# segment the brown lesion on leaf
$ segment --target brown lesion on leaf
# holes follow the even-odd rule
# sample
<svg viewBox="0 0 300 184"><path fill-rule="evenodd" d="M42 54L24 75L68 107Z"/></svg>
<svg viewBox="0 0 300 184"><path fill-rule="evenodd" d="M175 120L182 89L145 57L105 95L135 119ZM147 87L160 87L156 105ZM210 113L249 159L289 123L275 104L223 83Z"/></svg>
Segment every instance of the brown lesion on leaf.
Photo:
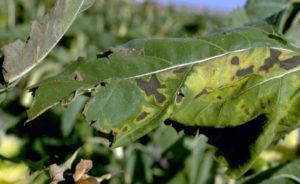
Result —
<svg viewBox="0 0 300 184"><path fill-rule="evenodd" d="M137 122L142 120L146 118L150 113L145 111L141 113L136 119Z"/></svg>
<svg viewBox="0 0 300 184"><path fill-rule="evenodd" d="M176 99L175 99L177 104L179 104L183 99L184 98L184 94L181 92L179 92L176 97Z"/></svg>
<svg viewBox="0 0 300 184"><path fill-rule="evenodd" d="M119 133L126 132L130 130L130 126L127 124L123 125L119 130L113 130L113 132L118 134Z"/></svg>
<svg viewBox="0 0 300 184"><path fill-rule="evenodd" d="M145 81L141 78L136 79L137 84L139 88L141 88L144 92L145 90L146 95L149 96L153 95L155 98L157 102L162 103L166 100L166 97L158 91L158 89L162 89L166 88L166 86L160 83L160 82L155 74L154 74L152 75L151 76L150 81Z"/></svg>
<svg viewBox="0 0 300 184"><path fill-rule="evenodd" d="M231 64L234 65L239 65L240 61L239 62L239 57L235 56L231 59Z"/></svg>
<svg viewBox="0 0 300 184"><path fill-rule="evenodd" d="M201 90L194 98L194 99L199 98L199 97L208 93L208 90L205 88Z"/></svg>
<svg viewBox="0 0 300 184"><path fill-rule="evenodd" d="M173 71L174 74L181 74L185 72L187 68L186 67L182 67L178 69Z"/></svg>
<svg viewBox="0 0 300 184"><path fill-rule="evenodd" d="M108 83L107 81L102 81L100 84L100 86L105 87L109 84Z"/></svg>
<svg viewBox="0 0 300 184"><path fill-rule="evenodd" d="M248 67L243 69L238 70L236 73L237 76L240 77L244 76L248 74L253 73L253 71L254 65L252 65Z"/></svg>
<svg viewBox="0 0 300 184"><path fill-rule="evenodd" d="M76 71L74 72L73 73L69 75L69 79L73 80L82 81L83 81L83 77L81 76L79 72Z"/></svg>
<svg viewBox="0 0 300 184"><path fill-rule="evenodd" d="M300 55L296 55L298 56L295 56L291 58L285 60L281 62L280 63L280 67L285 69L288 70L292 69L300 65Z"/></svg>
<svg viewBox="0 0 300 184"><path fill-rule="evenodd" d="M280 60L279 59L280 54L281 56L281 51L278 51L280 50L270 48L270 57L266 58L264 62L264 65L261 66L259 70L260 71L267 71L271 68L276 64L279 64Z"/></svg>
<svg viewBox="0 0 300 184"><path fill-rule="evenodd" d="M298 55L291 57L291 58L280 61L279 56L280 58L281 52L281 51L276 49L272 49L271 47L270 52L270 57L269 57L265 60L264 65L261 66L259 70L260 71L267 71L275 65L277 64L280 67L284 69L289 70L294 68L300 65L300 55Z"/></svg>
<svg viewBox="0 0 300 184"><path fill-rule="evenodd" d="M240 107L240 111L244 113L246 116L250 116L251 114L251 112L248 106L243 103L241 105L240 103L239 109Z"/></svg>

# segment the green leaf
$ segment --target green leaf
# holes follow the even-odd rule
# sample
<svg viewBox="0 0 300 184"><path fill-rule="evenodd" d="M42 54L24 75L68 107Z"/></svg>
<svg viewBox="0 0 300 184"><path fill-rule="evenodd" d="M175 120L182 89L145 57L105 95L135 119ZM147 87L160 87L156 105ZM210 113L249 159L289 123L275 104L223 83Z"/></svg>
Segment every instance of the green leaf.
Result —
<svg viewBox="0 0 300 184"><path fill-rule="evenodd" d="M191 143L190 148L192 152L191 156L186 160L185 166L186 174L187 174L189 179L189 183L193 183L197 184L208 183L209 180L211 176L211 172L214 170L212 168L213 164L213 160L212 158L214 154L214 150L208 148L206 142L207 142L207 138L205 136L201 135L195 138Z"/></svg>
<svg viewBox="0 0 300 184"><path fill-rule="evenodd" d="M259 184L264 184L283 183L300 183L300 160L298 159L285 164L280 165L257 174L247 177L242 180L237 183L239 184L250 184L254 183Z"/></svg>
<svg viewBox="0 0 300 184"><path fill-rule="evenodd" d="M81 96L79 96L69 105L62 117L61 126L61 130L64 137L68 137L71 132L82 109L87 99L87 97Z"/></svg>
<svg viewBox="0 0 300 184"><path fill-rule="evenodd" d="M229 16L231 21L231 26L241 26L248 23L249 24L265 19L270 22L274 25L276 26L276 31L283 33L286 25L287 26L288 25L290 20L288 20L289 16L290 16L292 11L297 7L297 3L293 3L287 0L267 0L263 1L257 0L248 0L244 8L238 8L231 12Z"/></svg>
<svg viewBox="0 0 300 184"><path fill-rule="evenodd" d="M33 21L32 25L32 29L26 42L18 40L2 47L2 51L4 55L3 69L2 74L6 83L10 84L20 78L26 74L46 57L47 55L54 47L66 32L72 24L79 13L86 9L93 4L96 0L57 0L55 7L46 15L42 19L38 21ZM7 86L0 86L5 89Z"/></svg>
<svg viewBox="0 0 300 184"><path fill-rule="evenodd" d="M232 11L231 11L229 15L230 19L230 25L234 27L241 26L246 23L250 22L250 18L248 16L247 11L246 13L245 9L241 8L237 8Z"/></svg>
<svg viewBox="0 0 300 184"><path fill-rule="evenodd" d="M95 128L106 133L113 133L114 137L113 147L125 145L141 137L160 125L168 119L185 126L200 127L200 131L208 136L209 142L217 147L219 158L228 168L228 174L232 177L239 177L248 169L258 156L274 139L278 139L285 133L299 126L297 109L300 96L298 92L300 85L298 80L300 59L299 49L287 44L279 35L275 35L271 27L260 25L260 27L246 27L226 32L217 33L201 39L154 39L136 40L102 55L106 57L93 61L86 61L81 59L69 65L64 72L33 87L35 94L35 100L28 112L29 119L33 119L41 113L59 102L68 102L78 95L84 93L90 93L91 97L85 107L84 114L88 122L94 123Z"/></svg>
<svg viewBox="0 0 300 184"><path fill-rule="evenodd" d="M280 11L289 7L291 3L290 2L289 0L265 0L263 1L259 0L248 0L246 6L245 5L245 10L252 21L255 21L260 20L264 18L266 18Z"/></svg>
<svg viewBox="0 0 300 184"><path fill-rule="evenodd" d="M300 25L300 12L299 14L300 6L300 2L296 2L298 3L294 3L294 5L290 12L289 23L285 28L285 35L290 42L296 44L298 46L300 45L300 41L299 37L300 35L298 29L299 31Z"/></svg>

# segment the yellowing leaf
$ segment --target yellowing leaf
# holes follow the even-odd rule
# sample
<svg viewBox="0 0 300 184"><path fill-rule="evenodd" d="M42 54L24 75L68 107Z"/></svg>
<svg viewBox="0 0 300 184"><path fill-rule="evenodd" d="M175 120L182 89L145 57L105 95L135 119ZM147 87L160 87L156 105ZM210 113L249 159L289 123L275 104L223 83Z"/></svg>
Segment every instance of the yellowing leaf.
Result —
<svg viewBox="0 0 300 184"><path fill-rule="evenodd" d="M114 136L112 146L116 147L125 145L143 136L166 121L172 121L183 126L197 128L209 138L208 142L217 147L217 158L228 167L228 175L236 179L247 171L261 152L274 140L300 125L298 121L299 117L298 108L300 104L300 83L298 79L300 75L300 49L288 44L279 35L275 35L271 25L263 24L256 27L248 26L234 30L218 33L197 39L154 39L134 40L125 45L113 49L107 57L92 61L79 60L69 65L64 72L39 84L35 85L32 89L35 93L35 99L32 106L28 112L29 119L33 119L41 113L56 104L63 101L69 101L80 94L87 93L91 96L84 109L84 114L88 122L93 123L98 130Z"/></svg>

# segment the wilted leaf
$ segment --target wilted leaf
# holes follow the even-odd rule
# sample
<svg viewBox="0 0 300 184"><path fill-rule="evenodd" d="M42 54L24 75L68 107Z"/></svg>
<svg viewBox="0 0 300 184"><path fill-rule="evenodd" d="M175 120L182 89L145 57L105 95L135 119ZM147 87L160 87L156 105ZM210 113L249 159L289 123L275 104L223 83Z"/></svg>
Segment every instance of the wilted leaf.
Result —
<svg viewBox="0 0 300 184"><path fill-rule="evenodd" d="M60 182L65 180L64 176L63 175L65 171L68 168L58 166L57 164L54 164L50 165L50 175L52 179L51 184L58 184Z"/></svg>
<svg viewBox="0 0 300 184"><path fill-rule="evenodd" d="M5 46L1 49L4 54L4 58L2 74L1 74L4 78L5 82L9 84L13 82L23 76L27 73L45 58L47 54L51 51L72 24L79 13L86 9L96 1L94 0L57 0L55 7L46 15L40 20L32 22L32 29L29 36L27 41L25 42L18 40Z"/></svg>
<svg viewBox="0 0 300 184"><path fill-rule="evenodd" d="M49 170L51 178L52 178L51 184L57 184L61 181L63 181L65 180L64 176L64 172L69 169L71 169L71 167L74 161L77 156L80 149L79 149L75 151L75 152L66 162L59 166L57 164L53 164L49 166Z"/></svg>
<svg viewBox="0 0 300 184"><path fill-rule="evenodd" d="M93 164L91 160L82 160L76 165L75 172L73 175L74 181L76 182L80 180L78 179L81 179L85 173L86 174L93 166Z"/></svg>

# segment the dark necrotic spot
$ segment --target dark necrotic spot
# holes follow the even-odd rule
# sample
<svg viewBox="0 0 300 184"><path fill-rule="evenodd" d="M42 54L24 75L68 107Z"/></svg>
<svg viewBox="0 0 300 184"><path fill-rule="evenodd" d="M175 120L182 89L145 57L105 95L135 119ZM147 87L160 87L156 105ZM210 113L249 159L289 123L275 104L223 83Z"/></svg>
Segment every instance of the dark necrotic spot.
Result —
<svg viewBox="0 0 300 184"><path fill-rule="evenodd" d="M99 53L95 56L98 58L105 58L103 57L107 58L109 57L109 54L110 56L113 52L111 50L107 50L107 51Z"/></svg>
<svg viewBox="0 0 300 184"><path fill-rule="evenodd" d="M235 56L231 59L231 64L234 65L239 65L239 57Z"/></svg>
<svg viewBox="0 0 300 184"><path fill-rule="evenodd" d="M295 56L291 58L285 60L281 62L280 63L280 67L285 69L288 70L296 67L300 65L300 55L296 55L298 56Z"/></svg>
<svg viewBox="0 0 300 184"><path fill-rule="evenodd" d="M244 69L241 69L236 72L236 75L240 77L244 76L253 72L253 70L254 66L252 65Z"/></svg>
<svg viewBox="0 0 300 184"><path fill-rule="evenodd" d="M217 99L221 100L223 98L221 96L217 96Z"/></svg>
<svg viewBox="0 0 300 184"><path fill-rule="evenodd" d="M154 75L151 75L151 78L149 82L148 81L144 81L142 78L136 79L137 84L144 92L145 90L146 95L149 96L153 95L157 101L157 102L162 103L166 100L166 98L163 94L159 93L158 89L162 89L167 87L166 86L161 84L159 80L158 80L156 75L152 74Z"/></svg>
<svg viewBox="0 0 300 184"><path fill-rule="evenodd" d="M250 116L251 114L249 109L248 108L244 108L243 111L245 114L245 115Z"/></svg>
<svg viewBox="0 0 300 184"><path fill-rule="evenodd" d="M184 97L184 95L181 91L176 97L176 103L180 103Z"/></svg>
<svg viewBox="0 0 300 184"><path fill-rule="evenodd" d="M207 88L206 90L205 88L201 90L195 97L195 99L199 97L208 93Z"/></svg>
<svg viewBox="0 0 300 184"><path fill-rule="evenodd" d="M140 121L146 118L150 113L144 111L144 112L141 113L136 119L136 121Z"/></svg>
<svg viewBox="0 0 300 184"><path fill-rule="evenodd" d="M129 130L129 127L128 126L124 126L121 130L123 132L125 132Z"/></svg>
<svg viewBox="0 0 300 184"><path fill-rule="evenodd" d="M180 74L185 72L187 70L185 69L187 68L184 67L180 68L176 70L173 71L174 74Z"/></svg>
<svg viewBox="0 0 300 184"><path fill-rule="evenodd" d="M103 87L106 87L108 84L109 83L104 81L99 84Z"/></svg>
<svg viewBox="0 0 300 184"><path fill-rule="evenodd" d="M279 64L280 60L279 62L279 56L281 55L281 51L274 49L271 48L270 51L270 57L266 58L264 64L260 67L259 71L267 71L271 68L276 64Z"/></svg>
<svg viewBox="0 0 300 184"><path fill-rule="evenodd" d="M79 74L81 73L79 73L77 71L73 72L70 76L69 75L70 79L79 81L83 81L83 77Z"/></svg>

